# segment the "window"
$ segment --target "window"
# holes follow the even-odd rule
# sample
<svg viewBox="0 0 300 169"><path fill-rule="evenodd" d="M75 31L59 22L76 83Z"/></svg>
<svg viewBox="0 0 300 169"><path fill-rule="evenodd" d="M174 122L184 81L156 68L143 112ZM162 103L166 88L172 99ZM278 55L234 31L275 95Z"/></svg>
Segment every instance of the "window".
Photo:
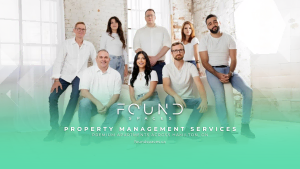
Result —
<svg viewBox="0 0 300 169"><path fill-rule="evenodd" d="M169 32L170 35L171 26L170 23L170 5L169 0L127 0L128 10L128 29L127 42L128 48L129 62L129 66L132 67L135 54L134 50L133 49L133 39L135 34L138 29L146 25L145 16L145 11L150 8L155 10L156 20L157 21L155 21L157 25L165 27Z"/></svg>
<svg viewBox="0 0 300 169"><path fill-rule="evenodd" d="M58 19L57 15L61 15L58 11L58 0L0 0L0 65L51 65L56 55L56 47L58 43Z"/></svg>

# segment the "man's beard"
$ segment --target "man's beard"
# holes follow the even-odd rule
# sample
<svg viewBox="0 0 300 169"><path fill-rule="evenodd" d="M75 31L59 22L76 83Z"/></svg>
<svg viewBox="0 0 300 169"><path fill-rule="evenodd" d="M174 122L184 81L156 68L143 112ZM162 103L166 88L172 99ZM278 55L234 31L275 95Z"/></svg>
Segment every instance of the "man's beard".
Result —
<svg viewBox="0 0 300 169"><path fill-rule="evenodd" d="M215 26L215 27L214 27L211 29L210 30L211 33L216 34L219 32L220 28L219 26ZM214 31L213 29L216 27L218 28Z"/></svg>
<svg viewBox="0 0 300 169"><path fill-rule="evenodd" d="M177 55L173 58L178 61L181 61L183 59L182 55L180 54ZM177 58L177 56L181 56L180 58Z"/></svg>

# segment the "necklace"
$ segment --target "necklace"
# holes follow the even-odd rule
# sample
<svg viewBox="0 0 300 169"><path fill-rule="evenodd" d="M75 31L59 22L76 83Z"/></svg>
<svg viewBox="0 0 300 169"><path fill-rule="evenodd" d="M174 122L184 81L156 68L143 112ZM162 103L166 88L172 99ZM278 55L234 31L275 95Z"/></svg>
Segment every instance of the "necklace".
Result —
<svg viewBox="0 0 300 169"><path fill-rule="evenodd" d="M142 80L142 78L144 73L142 72L139 73L140 80Z"/></svg>

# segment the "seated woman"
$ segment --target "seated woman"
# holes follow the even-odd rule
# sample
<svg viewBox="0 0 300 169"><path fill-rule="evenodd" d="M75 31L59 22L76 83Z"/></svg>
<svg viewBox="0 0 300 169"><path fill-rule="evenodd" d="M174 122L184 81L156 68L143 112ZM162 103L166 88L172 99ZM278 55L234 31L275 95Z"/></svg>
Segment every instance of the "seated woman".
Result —
<svg viewBox="0 0 300 169"><path fill-rule="evenodd" d="M140 132L141 127L144 127L145 119L147 115L144 111L144 105L145 103L147 113L149 113L153 110L151 114L157 111L157 107L160 102L156 88L158 82L158 78L157 74L155 70L151 70L151 66L150 61L148 55L144 51L140 51L135 55L133 71L129 78L128 84L129 86L130 98L132 102L131 104L135 104L139 105L139 109L134 105L130 107L130 113L128 110L128 106L125 106L124 110L122 114L128 122L128 127L130 127L132 132L137 133L133 131L136 126Z"/></svg>

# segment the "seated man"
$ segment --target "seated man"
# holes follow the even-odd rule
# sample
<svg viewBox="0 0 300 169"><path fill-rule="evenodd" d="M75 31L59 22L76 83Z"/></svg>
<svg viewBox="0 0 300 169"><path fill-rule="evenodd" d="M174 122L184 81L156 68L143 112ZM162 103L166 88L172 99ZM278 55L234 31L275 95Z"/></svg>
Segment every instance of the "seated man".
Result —
<svg viewBox="0 0 300 169"><path fill-rule="evenodd" d="M73 30L75 37L65 40L64 44L60 48L60 49L53 66L53 77L54 82L51 89L51 93L49 98L50 122L51 129L48 134L44 139L44 141L51 141L55 139L61 143L64 139L64 128L69 126L74 114L78 101L80 93L79 88L79 83L82 76L82 72L86 69L90 57L95 65L96 52L94 47L92 43L88 41L84 40L84 38L86 31L86 27L84 22L77 22ZM72 90L69 101L68 105L64 114L60 125L59 126L59 120L58 101L61 94L72 84Z"/></svg>
<svg viewBox="0 0 300 169"><path fill-rule="evenodd" d="M119 116L121 113L118 114L117 108L118 106L116 102L119 98L121 90L122 83L121 79L121 75L115 70L110 67L109 66L110 59L109 54L105 49L99 51L96 60L97 65L90 67L84 71L80 85L81 94L84 98L80 101L79 108L79 120L80 126L83 130L79 133L82 134L81 145L89 145L91 133L90 128L90 121L92 117L98 113L101 114L106 114L106 118L101 127L102 134L109 134L109 127L113 127L117 121ZM85 126L90 130L84 131ZM105 132L103 127L107 127Z"/></svg>
<svg viewBox="0 0 300 169"><path fill-rule="evenodd" d="M207 102L206 93L203 85L200 79L199 74L196 68L193 64L188 62L184 62L183 57L185 53L184 46L181 42L172 43L171 50L174 59L174 63L171 63L163 67L163 85L164 89L168 95L165 100L165 103L168 104L167 113L167 118L168 120L167 125L172 128L172 131L176 125L176 115L172 114L176 112L176 108L173 104L175 103L185 107L193 109L193 111L187 123L185 131L189 131L191 127L197 127L197 125L204 112L207 110ZM194 98L193 94L193 80L196 85L201 98ZM169 143L173 143L176 142L175 137L170 137Z"/></svg>
<svg viewBox="0 0 300 169"><path fill-rule="evenodd" d="M199 45L199 49L200 55L203 65L206 70L207 79L210 86L213 92L215 97L216 107L216 112L222 127L228 127L227 114L225 100L225 93L223 84L231 83L232 87L239 91L243 96L243 110L242 127L241 134L249 138L255 138L255 136L252 132L249 127L251 111L252 103L252 89L245 82L238 73L234 72L237 63L236 56L237 52L236 45L234 38L230 35L226 33L220 31L220 23L216 15L209 14L206 19L207 28L210 30L210 34L208 34L201 39ZM231 132L224 132L223 137L227 142L232 143L238 142ZM229 67L229 58L231 62Z"/></svg>

